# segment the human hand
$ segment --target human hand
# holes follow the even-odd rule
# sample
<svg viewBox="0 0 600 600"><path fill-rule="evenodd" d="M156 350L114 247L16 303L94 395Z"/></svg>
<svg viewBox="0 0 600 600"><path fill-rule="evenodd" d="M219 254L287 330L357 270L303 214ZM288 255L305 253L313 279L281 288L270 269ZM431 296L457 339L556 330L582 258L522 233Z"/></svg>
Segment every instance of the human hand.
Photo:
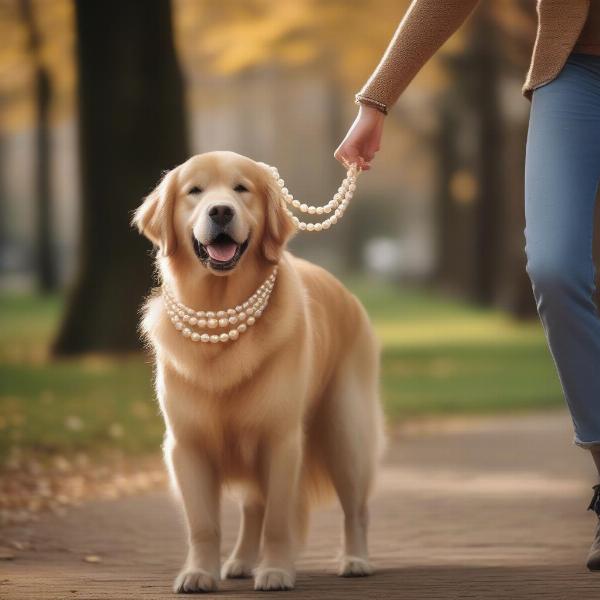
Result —
<svg viewBox="0 0 600 600"><path fill-rule="evenodd" d="M361 104L356 118L346 135L334 154L335 158L347 167L351 164L356 164L360 170L370 170L370 164L380 147L385 116L382 112L372 107Z"/></svg>

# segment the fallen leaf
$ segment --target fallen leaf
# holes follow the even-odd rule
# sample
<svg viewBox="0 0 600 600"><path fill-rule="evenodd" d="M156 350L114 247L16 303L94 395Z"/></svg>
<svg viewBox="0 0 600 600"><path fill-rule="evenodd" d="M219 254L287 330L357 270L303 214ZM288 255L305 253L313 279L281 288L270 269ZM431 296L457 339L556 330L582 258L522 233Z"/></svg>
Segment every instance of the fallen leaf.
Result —
<svg viewBox="0 0 600 600"><path fill-rule="evenodd" d="M12 542L12 546L17 550L23 551L31 548L31 543L26 541L21 541L15 540L13 541Z"/></svg>
<svg viewBox="0 0 600 600"><path fill-rule="evenodd" d="M66 416L64 423L66 428L71 431L78 432L82 430L84 426L83 420L79 417L74 415Z"/></svg>
<svg viewBox="0 0 600 600"><path fill-rule="evenodd" d="M91 563L98 563L102 561L101 557L97 555L86 555L83 560L86 562Z"/></svg>
<svg viewBox="0 0 600 600"><path fill-rule="evenodd" d="M6 548L0 548L0 560L7 561L15 560L16 556L10 549Z"/></svg>

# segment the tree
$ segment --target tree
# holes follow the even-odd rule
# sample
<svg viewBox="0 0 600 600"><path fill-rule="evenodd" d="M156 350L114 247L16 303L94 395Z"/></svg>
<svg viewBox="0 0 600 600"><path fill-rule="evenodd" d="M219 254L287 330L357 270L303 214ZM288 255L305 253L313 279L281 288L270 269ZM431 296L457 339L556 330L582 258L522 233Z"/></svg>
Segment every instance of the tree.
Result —
<svg viewBox="0 0 600 600"><path fill-rule="evenodd" d="M39 290L44 293L54 290L57 285L56 269L53 258L52 237L52 196L50 154L50 128L49 117L52 94L52 81L41 55L41 36L33 9L31 0L20 0L19 8L27 34L27 47L33 67L33 85L35 100L35 125L36 129L35 150L35 190L37 211L36 218L36 268Z"/></svg>
<svg viewBox="0 0 600 600"><path fill-rule="evenodd" d="M60 330L54 345L54 354L65 355L93 351L122 351L138 348L137 309L151 282L152 262L148 254L148 243L129 228L131 212L158 180L162 171L183 161L188 156L183 84L174 46L171 4L168 0L107 0L100 2L76 0L76 11L79 136L81 170L82 217L79 268Z"/></svg>
<svg viewBox="0 0 600 600"><path fill-rule="evenodd" d="M508 81L520 82L526 69L535 30L535 14L526 3L502 1L499 6L481 5L466 30L466 45L461 53L446 61L455 85L444 94L440 115L438 190L440 253L438 279L442 286L480 303L501 305L516 316L529 316L535 311L530 284L525 273L524 247L523 172L525 138L527 122L525 111L516 110L508 111L501 101L502 89ZM518 89L512 89L515 105L525 101L518 98Z"/></svg>

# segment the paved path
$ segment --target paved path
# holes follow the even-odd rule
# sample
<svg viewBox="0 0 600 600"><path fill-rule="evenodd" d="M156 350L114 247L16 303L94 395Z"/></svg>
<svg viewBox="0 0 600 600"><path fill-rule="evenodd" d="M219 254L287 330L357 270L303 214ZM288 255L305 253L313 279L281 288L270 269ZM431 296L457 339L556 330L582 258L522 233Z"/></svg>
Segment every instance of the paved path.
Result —
<svg viewBox="0 0 600 600"><path fill-rule="evenodd" d="M339 535L339 513L336 506L315 513L309 543L300 562L296 591L266 594L253 592L248 579L224 583L218 598L276 598L439 599L538 598L568 600L600 596L600 576L586 572L583 563L594 525L594 516L585 512L592 476L587 455L570 444L571 435L567 417L563 414L452 421L416 427L394 434L372 506L371 550L377 574L365 579L339 579L333 573ZM1 543L31 542L31 549L18 552L14 561L0 561L0 599L173 599L170 586L182 558L184 548L179 513L165 491L111 501L90 503L63 516L47 515L34 524L15 526L0 532ZM236 508L229 503L224 506L224 551L231 549L237 524ZM84 556L97 555L101 561L87 564Z"/></svg>

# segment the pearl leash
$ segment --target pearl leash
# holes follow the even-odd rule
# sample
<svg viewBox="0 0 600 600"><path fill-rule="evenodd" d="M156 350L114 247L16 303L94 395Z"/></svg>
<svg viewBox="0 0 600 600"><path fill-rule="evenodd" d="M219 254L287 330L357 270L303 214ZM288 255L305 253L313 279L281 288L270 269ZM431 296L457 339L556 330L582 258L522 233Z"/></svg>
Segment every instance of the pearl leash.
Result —
<svg viewBox="0 0 600 600"><path fill-rule="evenodd" d="M281 189L281 194L286 203L292 207L299 210L303 213L322 215L331 213L333 211L332 215L320 222L312 223L301 221L290 209L286 207L286 211L298 229L310 231L320 231L328 229L342 218L356 189L356 182L360 172L355 164L351 164L347 172L347 175L338 189L338 191L328 203L322 206L308 205L296 200L285 186L285 182L280 176L276 167L269 167L272 175Z"/></svg>
<svg viewBox="0 0 600 600"><path fill-rule="evenodd" d="M167 314L177 330L185 337L194 342L213 343L223 343L236 340L261 317L267 305L276 280L278 268L276 265L271 274L248 300L233 308L215 311L195 310L178 301L163 282L162 288L164 301L167 309ZM193 330L194 326L200 329L226 328L234 325L238 325L228 331L217 334L200 333Z"/></svg>

